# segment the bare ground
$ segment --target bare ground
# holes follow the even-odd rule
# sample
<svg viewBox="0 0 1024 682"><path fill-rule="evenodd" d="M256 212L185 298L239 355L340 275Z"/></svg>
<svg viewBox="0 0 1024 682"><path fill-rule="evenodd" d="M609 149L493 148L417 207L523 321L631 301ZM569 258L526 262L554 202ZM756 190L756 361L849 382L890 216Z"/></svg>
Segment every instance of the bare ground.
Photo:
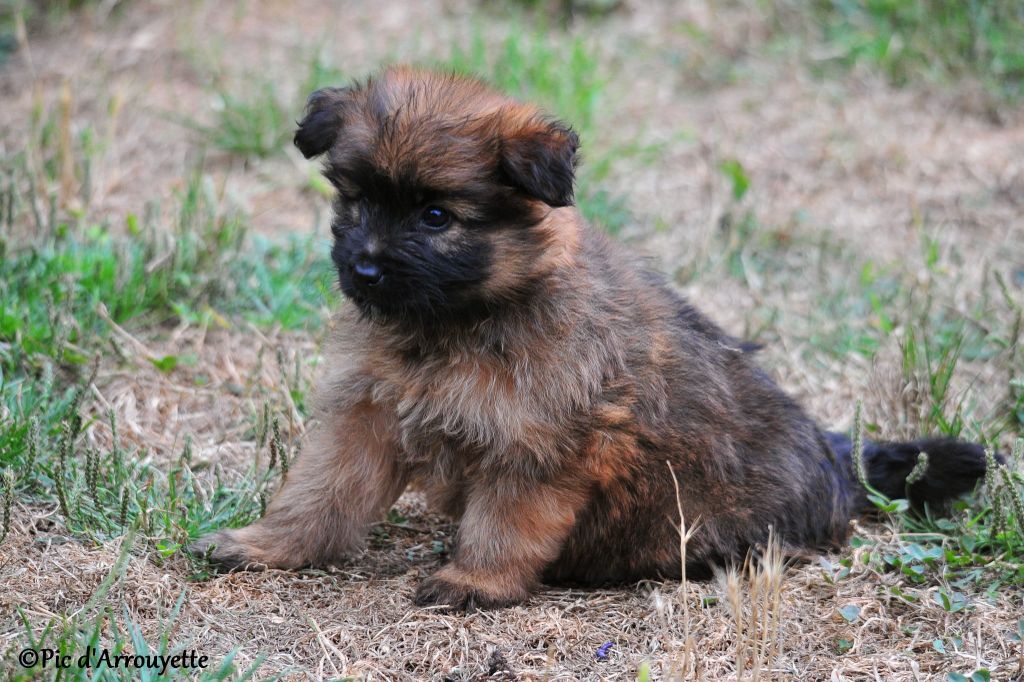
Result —
<svg viewBox="0 0 1024 682"><path fill-rule="evenodd" d="M766 40L765 20L755 12L696 1L676 3L628 3L625 11L569 29L599 47L610 88L600 127L628 139L664 143L656 162L625 161L614 167L608 186L627 194L636 221L622 236L675 271L705 258L732 191L718 167L723 158L740 158L752 182L744 204L766 225L781 225L797 234L826 231L864 256L917 269L920 233L924 228L963 257L943 263L972 282L981 279L981 263L1024 266L1024 126L1019 115L997 124L977 110L970 91L894 90L866 74L819 81L786 57L759 61L748 48ZM187 560L131 556L125 578L107 595L154 635L183 589L188 595L172 637L216 658L236 648L243 667L263 653L262 676L281 671L291 680L353 675L373 679L634 679L641 662L650 661L654 679L667 678L693 638L696 679L735 679L737 626L730 614L717 584L650 583L618 590L546 590L521 607L466 616L444 615L410 606L416 582L440 563L435 541L448 539L452 528L427 512L415 494L407 494L398 505L412 527L379 526L365 554L330 572L236 574L195 582ZM196 159L200 142L178 119L209 117L211 81L243 82L250 73L274 74L284 93L296 91L304 76L294 70L320 44L346 72L357 76L383 60L442 55L480 20L479 10L466 2L321 3L304 0L295 3L133 2L102 23L88 13L45 34L30 36L30 60L17 56L0 71L0 145L15 150L34 104L55 102L66 82L74 101L74 121L91 121L108 141L97 160L90 213L117 225L153 197L169 201ZM856 562L850 576L831 584L815 561L789 569L782 584L780 650L763 679L836 680L942 680L947 671L988 667L999 681L1023 674L1022 648L1005 637L1024 611L1023 595L1006 590L963 611L948 614L932 598L937 587L921 591L921 601L911 604L888 591L899 580ZM316 372L317 338L237 329L135 331L136 340L123 340L129 359L104 358L94 388L96 410L115 409L127 438L158 458L175 458L186 433L195 440L197 458L239 473L257 455L248 426L268 394L287 407L285 380L272 359L278 348L300 355L305 381ZM903 386L893 385L885 351L874 368L855 358L834 364L808 363L799 342L786 335L813 303L797 289L762 291L713 274L683 282L686 294L737 334L761 306L784 310L765 363L826 425L848 426L858 396L886 429L885 412ZM56 510L16 505L13 534L0 549L0 614L20 605L37 624L81 610L119 555L118 543L97 547L61 536ZM206 164L262 233L323 229L324 204L306 189L307 166L294 155L245 164L209 151ZM196 352L198 363L165 376L146 362L144 356ZM500 36L513 29L502 15L482 15L486 33ZM932 643L956 635L964 641L956 654L940 654ZM990 370L977 363L963 381L984 383ZM859 532L884 543L889 529L871 524ZM850 624L838 612L851 603L860 607L859 618ZM20 630L0 633L0 649L8 651ZM296 413L286 435L300 440L303 426ZM97 423L86 437L102 442L109 434ZM604 642L615 642L605 661L594 654ZM950 306L963 305L963 296L948 291ZM197 389L197 372L213 380Z"/></svg>

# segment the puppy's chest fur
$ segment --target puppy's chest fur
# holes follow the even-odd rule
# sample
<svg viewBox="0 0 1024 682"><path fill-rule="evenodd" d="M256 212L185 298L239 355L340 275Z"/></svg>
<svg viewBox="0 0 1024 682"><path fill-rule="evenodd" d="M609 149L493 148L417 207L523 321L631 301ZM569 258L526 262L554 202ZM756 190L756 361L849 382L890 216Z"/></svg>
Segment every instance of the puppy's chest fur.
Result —
<svg viewBox="0 0 1024 682"><path fill-rule="evenodd" d="M483 339L446 339L444 346L418 346L378 328L352 314L342 313L328 349L327 375L319 390L322 417L327 420L335 409L367 402L383 413L399 452L395 454L418 476L440 480L460 477L467 466L513 470L533 477L555 473L578 458L611 391L620 398L635 391L617 344L601 331L562 316L556 324L516 322L514 337L495 329Z"/></svg>
<svg viewBox="0 0 1024 682"><path fill-rule="evenodd" d="M374 400L394 412L402 448L401 456L410 463L432 462L459 454L470 455L486 451L509 441L521 421L529 415L533 408L524 389L524 375L513 361L463 351L447 357L422 357L411 359L393 353L382 361L378 353L372 368L375 379L373 391Z"/></svg>
<svg viewBox="0 0 1024 682"><path fill-rule="evenodd" d="M393 413L401 450L399 456L414 468L435 477L450 478L468 466L512 468L541 472L558 468L573 449L574 437L586 429L587 415L602 388L604 368L598 364L563 363L555 366L524 353L499 353L478 348L467 348L409 358L408 354L378 350L367 357L367 369L373 375L372 400Z"/></svg>

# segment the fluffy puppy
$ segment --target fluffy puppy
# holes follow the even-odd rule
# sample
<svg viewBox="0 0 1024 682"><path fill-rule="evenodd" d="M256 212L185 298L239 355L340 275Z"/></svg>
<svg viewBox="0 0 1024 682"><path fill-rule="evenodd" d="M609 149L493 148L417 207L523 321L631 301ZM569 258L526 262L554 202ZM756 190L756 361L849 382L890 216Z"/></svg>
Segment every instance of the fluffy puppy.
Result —
<svg viewBox="0 0 1024 682"><path fill-rule="evenodd" d="M342 560L409 484L417 480L437 506L460 521L452 560L418 587L417 604L444 604L456 609L508 605L524 600L542 580L594 585L680 574L676 478L686 521L701 521L687 548L688 576L707 576L714 565L741 558L774 531L791 551L836 547L847 538L849 520L865 506L865 494L854 478L847 439L823 432L755 363L749 347L725 333L674 292L661 275L630 258L606 236L589 228L571 203L579 140L569 127L468 77L394 66L358 85L313 92L294 141L306 158L325 155L324 173L336 189L332 256L346 298L327 341L314 431L264 517L246 528L221 531L200 541L195 549L227 568L265 567L294 568ZM904 480L922 449L932 456L927 475L908 489L916 502L935 502L969 489L984 470L983 453L977 446L942 439L905 444L869 444L865 452L872 483L887 494L904 496Z"/></svg>

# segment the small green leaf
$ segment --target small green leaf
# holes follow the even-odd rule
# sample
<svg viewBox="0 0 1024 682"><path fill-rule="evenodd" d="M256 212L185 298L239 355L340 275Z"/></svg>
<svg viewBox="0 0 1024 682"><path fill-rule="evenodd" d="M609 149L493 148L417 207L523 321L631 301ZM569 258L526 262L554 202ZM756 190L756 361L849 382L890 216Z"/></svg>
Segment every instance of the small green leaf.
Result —
<svg viewBox="0 0 1024 682"><path fill-rule="evenodd" d="M906 545L906 549L907 553L911 555L915 559L922 561L926 558L925 551L919 544L915 543L910 543Z"/></svg>
<svg viewBox="0 0 1024 682"><path fill-rule="evenodd" d="M860 611L860 607L856 605L850 604L839 609L840 615L848 622L854 622L859 617Z"/></svg>
<svg viewBox="0 0 1024 682"><path fill-rule="evenodd" d="M127 228L130 235L134 236L138 236L141 231L139 226L138 217L133 213L129 213L126 218Z"/></svg>
<svg viewBox="0 0 1024 682"><path fill-rule="evenodd" d="M733 187L733 196L736 201L741 200L749 189L750 181L741 163L735 159L726 159L720 164L720 168L725 175L731 180Z"/></svg>
<svg viewBox="0 0 1024 682"><path fill-rule="evenodd" d="M169 557L179 550L181 546L180 543L168 542L159 542L155 545L158 551L163 557Z"/></svg>
<svg viewBox="0 0 1024 682"><path fill-rule="evenodd" d="M903 600L909 603L915 603L919 601L919 597L914 594L906 592L897 586L890 587L890 593L894 596Z"/></svg>
<svg viewBox="0 0 1024 682"><path fill-rule="evenodd" d="M956 592L948 593L944 590L940 590L934 597L934 601L946 611L951 613L955 613L962 610L968 605L968 601L965 595L960 592Z"/></svg>
<svg viewBox="0 0 1024 682"><path fill-rule="evenodd" d="M178 356L169 355L161 358L151 358L150 361L157 369L166 374L171 372L178 366Z"/></svg>

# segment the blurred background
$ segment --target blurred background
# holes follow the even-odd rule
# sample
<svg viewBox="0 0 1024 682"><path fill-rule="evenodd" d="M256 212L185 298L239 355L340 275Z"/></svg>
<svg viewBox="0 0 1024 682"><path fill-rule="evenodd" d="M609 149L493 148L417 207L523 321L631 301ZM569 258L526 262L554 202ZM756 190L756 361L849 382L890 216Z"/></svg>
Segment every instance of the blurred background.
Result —
<svg viewBox="0 0 1024 682"><path fill-rule="evenodd" d="M452 530L406 495L348 577L249 576L212 579L180 550L189 539L226 524L240 525L258 515L306 431L307 398L331 310L343 304L327 260L330 187L290 144L306 95L320 87L343 84L398 61L473 73L517 96L537 102L575 127L583 141L577 200L590 222L653 259L677 287L730 332L764 344L762 362L825 426L849 430L858 404L871 437L962 436L1011 452L1024 424L1024 108L1024 4L1017 0L665 0L571 0L372 2L213 0L0 0L0 458L4 519L0 583L13 584L0 649L13 650L54 622L49 638L73 649L91 638L171 649L187 635L227 659L227 678L262 660L261 674L407 676L484 674L495 646L516 674L578 679L592 675L666 675L692 635L642 590L605 596L610 607L583 605L584 625L565 614L579 594L556 592L543 608L485 624L457 650L449 646L454 617L414 616L415 628L377 637L379 629L408 615L406 591L446 554ZM1009 675L1024 630L1019 601L1002 588L1024 582L1024 500L1018 473L993 481L949 517L922 524L896 505L856 536L861 543L792 579L803 589L788 594L791 656L773 664L780 679L858 679L859 670L884 670L884 680L983 668ZM708 679L742 678L741 629L698 600ZM914 631L865 626L870 612L889 622L903 613ZM305 617L323 591L332 628ZM983 655L973 664L957 656L976 631ZM606 640L621 644L603 669L591 651ZM420 635L445 651L423 663ZM333 581L354 580L343 598ZM58 566L80 567L71 582ZM528 628L551 635L523 641Z"/></svg>

